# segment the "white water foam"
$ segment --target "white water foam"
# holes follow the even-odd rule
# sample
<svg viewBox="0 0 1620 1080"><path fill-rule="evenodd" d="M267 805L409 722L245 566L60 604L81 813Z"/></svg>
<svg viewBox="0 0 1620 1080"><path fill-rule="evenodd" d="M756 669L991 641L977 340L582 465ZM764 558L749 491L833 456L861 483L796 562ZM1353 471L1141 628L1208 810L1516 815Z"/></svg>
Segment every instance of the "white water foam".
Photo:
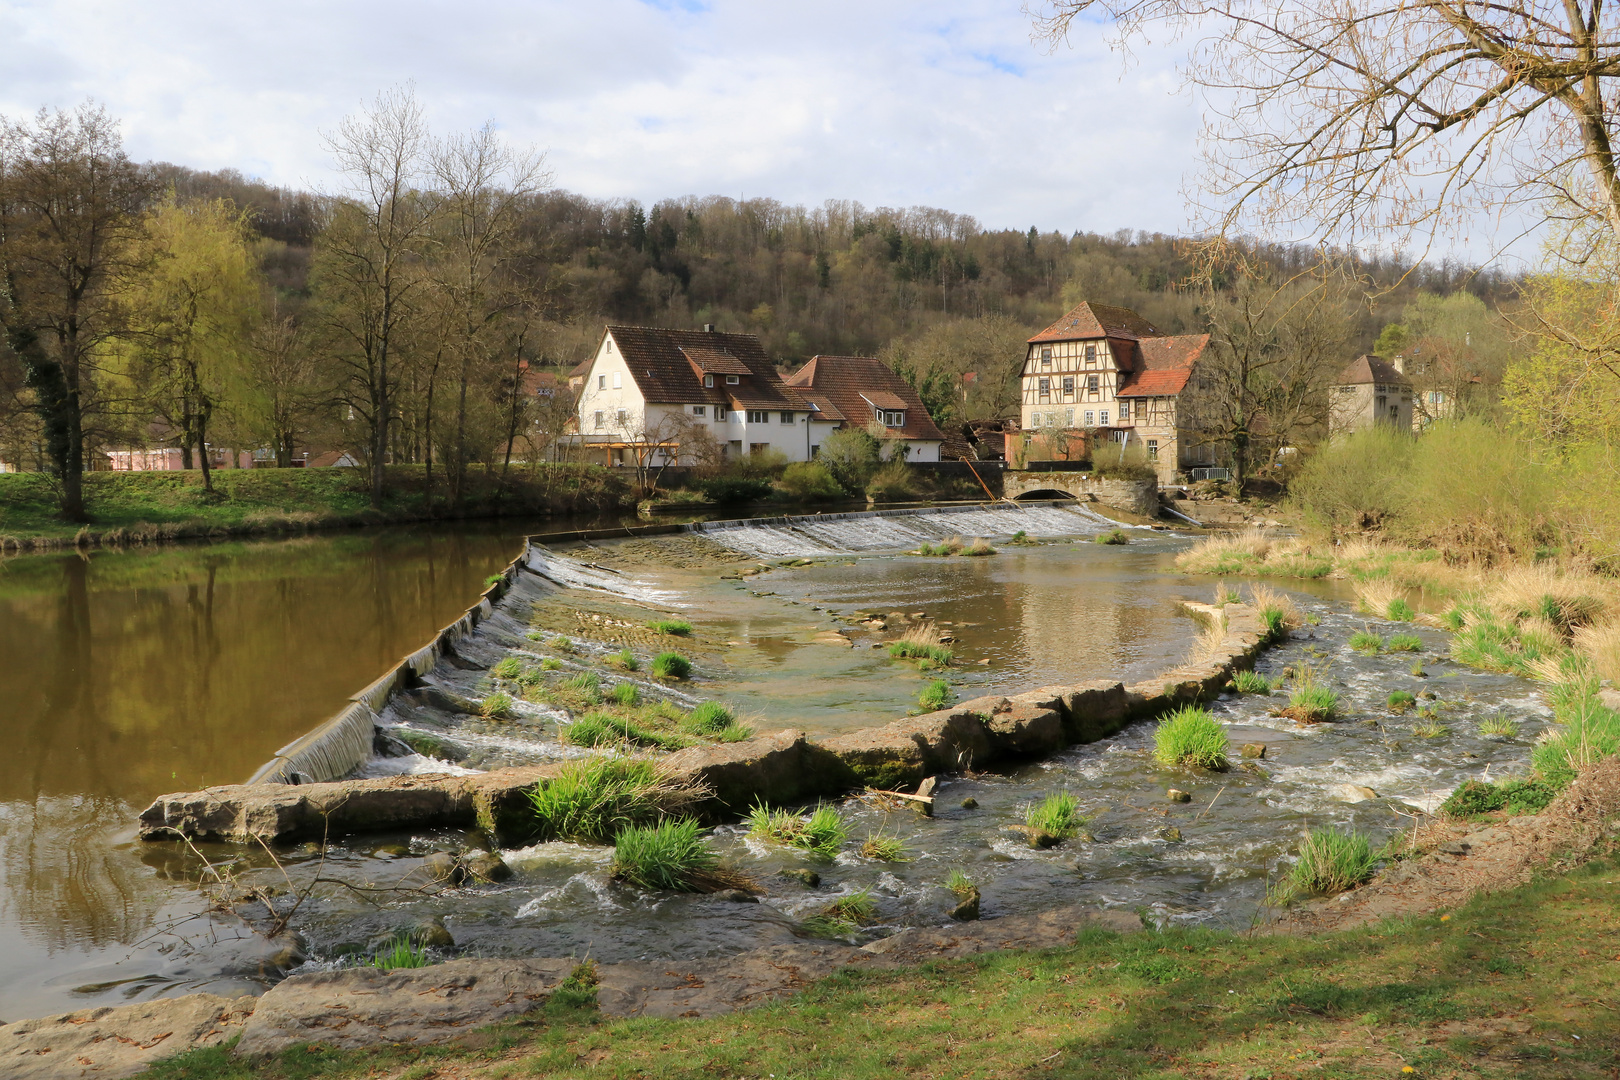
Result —
<svg viewBox="0 0 1620 1080"><path fill-rule="evenodd" d="M886 514L858 514L771 520L699 523L691 528L711 535L726 546L761 557L824 556L853 552L900 551L952 536L993 538L1009 536L1018 531L1041 537L1094 535L1120 526L1116 522L1081 506L1006 506L969 508L961 511L940 510Z"/></svg>
<svg viewBox="0 0 1620 1080"><path fill-rule="evenodd" d="M563 587L589 589L608 593L630 600L659 607L682 607L678 591L655 588L651 584L611 570L562 556L532 544L527 561L530 569L551 581Z"/></svg>

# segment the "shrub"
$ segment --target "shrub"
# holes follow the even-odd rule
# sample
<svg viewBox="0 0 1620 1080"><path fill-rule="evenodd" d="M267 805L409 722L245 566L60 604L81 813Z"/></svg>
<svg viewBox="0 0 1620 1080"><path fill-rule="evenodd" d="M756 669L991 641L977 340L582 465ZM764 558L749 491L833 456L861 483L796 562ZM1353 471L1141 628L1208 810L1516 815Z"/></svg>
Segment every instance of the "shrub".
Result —
<svg viewBox="0 0 1620 1080"><path fill-rule="evenodd" d="M708 793L681 784L662 772L654 762L620 757L603 757L566 763L557 776L527 792L535 813L539 838L595 842L610 840L625 828L654 824L663 817L682 813Z"/></svg>
<svg viewBox="0 0 1620 1080"><path fill-rule="evenodd" d="M627 647L610 657L612 663L626 671L636 671L639 667L639 662L632 650Z"/></svg>
<svg viewBox="0 0 1620 1080"><path fill-rule="evenodd" d="M1274 688L1270 679L1256 672L1248 670L1240 670L1233 673L1232 686L1241 694L1269 695Z"/></svg>
<svg viewBox="0 0 1620 1080"><path fill-rule="evenodd" d="M930 681L918 695L917 700L919 704L925 712L932 712L942 709L951 702L954 695L949 683L940 679Z"/></svg>
<svg viewBox="0 0 1620 1080"><path fill-rule="evenodd" d="M790 463L777 483L778 488L791 500L801 502L810 502L834 500L845 496L845 492L831 472L819 461Z"/></svg>
<svg viewBox="0 0 1620 1080"><path fill-rule="evenodd" d="M743 476L724 475L696 481L696 485L708 499L718 504L729 505L760 501L768 498L772 491L772 484L769 479Z"/></svg>
<svg viewBox="0 0 1620 1080"><path fill-rule="evenodd" d="M665 652L657 655L653 660L651 670L653 675L659 679L676 680L686 679L691 673L691 662L676 652Z"/></svg>
<svg viewBox="0 0 1620 1080"><path fill-rule="evenodd" d="M919 494L916 477L903 460L895 459L882 466L868 481L865 490L868 497L877 502L915 501Z"/></svg>
<svg viewBox="0 0 1620 1080"><path fill-rule="evenodd" d="M1025 530L1016 530L1009 539L1010 544L1022 546L1033 542L1028 540L1027 535Z"/></svg>
<svg viewBox="0 0 1620 1080"><path fill-rule="evenodd" d="M1096 535L1091 539L1094 543L1106 545L1126 545L1129 541L1127 536L1122 529L1117 528Z"/></svg>
<svg viewBox="0 0 1620 1080"><path fill-rule="evenodd" d="M873 474L878 468L880 456L880 442L861 427L848 427L832 432L822 442L815 461L827 470L844 490L853 493L864 491Z"/></svg>
<svg viewBox="0 0 1620 1080"><path fill-rule="evenodd" d="M496 692L485 697L479 707L479 714L486 719L502 720L511 719L514 715L514 700L510 695L504 692Z"/></svg>
<svg viewBox="0 0 1620 1080"><path fill-rule="evenodd" d="M423 968L431 965L426 946L418 944L408 936L400 936L373 956L372 966L384 970Z"/></svg>
<svg viewBox="0 0 1620 1080"><path fill-rule="evenodd" d="M1386 648L1388 652L1413 652L1420 651L1423 647L1422 639L1414 634L1398 634L1392 636L1387 643Z"/></svg>
<svg viewBox="0 0 1620 1080"><path fill-rule="evenodd" d="M797 847L826 858L832 858L839 852L848 835L848 828L836 807L819 806L807 817L784 810L772 810L762 804L755 804L748 817L750 834L763 840L787 846Z"/></svg>
<svg viewBox="0 0 1620 1080"><path fill-rule="evenodd" d="M1043 833L1060 840L1072 838L1078 834L1091 818L1080 813L1078 799L1066 790L1048 796L1040 802L1028 807L1025 814L1025 825L1034 833ZM1032 843L1039 838L1031 835Z"/></svg>
<svg viewBox="0 0 1620 1080"><path fill-rule="evenodd" d="M1551 803L1557 794L1557 789L1546 781L1535 779L1518 779L1496 784L1475 780L1467 781L1456 789L1439 808L1439 813L1445 817L1464 820L1474 819L1494 811L1506 810L1515 815L1537 813Z"/></svg>
<svg viewBox="0 0 1620 1080"><path fill-rule="evenodd" d="M1388 696L1386 703L1391 712L1404 713L1414 706L1416 700L1413 694L1407 691L1393 691Z"/></svg>
<svg viewBox="0 0 1620 1080"><path fill-rule="evenodd" d="M679 636L686 636L691 634L693 630L693 625L684 620L674 619L650 621L646 626L656 632L661 634Z"/></svg>
<svg viewBox="0 0 1620 1080"><path fill-rule="evenodd" d="M1290 870L1288 883L1295 894L1331 894L1345 891L1370 880L1376 860L1367 837L1357 831L1341 832L1331 828L1317 828L1307 833L1298 846L1299 860Z"/></svg>
<svg viewBox="0 0 1620 1080"><path fill-rule="evenodd" d="M506 657L496 664L490 669L492 675L498 678L513 680L519 679L525 671L525 667L521 660L515 657Z"/></svg>
<svg viewBox="0 0 1620 1080"><path fill-rule="evenodd" d="M1519 729L1516 722L1505 716L1498 715L1481 721L1478 727L1479 733L1484 736L1495 736L1512 738L1517 736Z"/></svg>
<svg viewBox="0 0 1620 1080"><path fill-rule="evenodd" d="M666 820L652 826L633 826L620 831L615 839L612 876L644 889L665 889L677 891L696 891L697 883L718 868L718 855L705 844L696 819L687 818L679 820Z"/></svg>
<svg viewBox="0 0 1620 1080"><path fill-rule="evenodd" d="M603 747L622 743L668 750L680 749L689 744L680 737L644 729L627 720L605 713L587 713L562 729L562 739L573 745L588 747Z"/></svg>
<svg viewBox="0 0 1620 1080"><path fill-rule="evenodd" d="M1580 768L1620 752L1620 714L1601 705L1596 698L1596 682L1591 682L1566 695L1567 704L1561 708L1554 704L1565 726L1532 750L1531 760L1538 776L1558 790L1568 785Z"/></svg>
<svg viewBox="0 0 1620 1080"><path fill-rule="evenodd" d="M1353 634L1349 639L1348 644L1351 649L1369 656L1379 654L1384 648L1384 640L1382 636L1368 631L1363 631Z"/></svg>
<svg viewBox="0 0 1620 1080"><path fill-rule="evenodd" d="M1111 445L1101 444L1092 451L1092 471L1095 476L1102 479L1129 480L1144 480L1156 478L1157 472L1153 464L1147 459L1145 447L1137 440L1116 449Z"/></svg>
<svg viewBox="0 0 1620 1080"><path fill-rule="evenodd" d="M614 686L610 694L611 699L618 705L628 708L638 705L641 701L641 693L638 686L629 682L623 682Z"/></svg>
<svg viewBox="0 0 1620 1080"><path fill-rule="evenodd" d="M1410 621L1414 618L1416 613L1409 603L1404 598L1397 598L1390 601L1384 613L1385 617L1392 621Z"/></svg>
<svg viewBox="0 0 1620 1080"><path fill-rule="evenodd" d="M976 538L959 553L966 557L980 557L993 555L997 553L995 548L986 540L981 538Z"/></svg>
<svg viewBox="0 0 1620 1080"><path fill-rule="evenodd" d="M734 714L722 704L714 701L700 703L681 722L681 728L694 734L709 736L717 735L734 726L735 722Z"/></svg>
<svg viewBox="0 0 1620 1080"><path fill-rule="evenodd" d="M1195 767L1221 771L1230 767L1226 753L1228 742L1226 731L1207 710L1192 706L1183 706L1160 721L1155 733L1155 758L1163 764L1172 767Z"/></svg>

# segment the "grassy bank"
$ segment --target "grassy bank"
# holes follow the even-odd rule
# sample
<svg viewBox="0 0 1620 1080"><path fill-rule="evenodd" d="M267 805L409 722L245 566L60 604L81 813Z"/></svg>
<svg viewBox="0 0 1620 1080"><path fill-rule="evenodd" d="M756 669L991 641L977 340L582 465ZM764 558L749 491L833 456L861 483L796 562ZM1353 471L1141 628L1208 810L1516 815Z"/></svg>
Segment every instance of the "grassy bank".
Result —
<svg viewBox="0 0 1620 1080"><path fill-rule="evenodd" d="M380 510L370 507L368 474L358 468L217 470L213 475L214 494L203 491L201 472L96 473L85 476L85 501L92 522L85 526L63 521L57 513L57 490L50 476L38 473L0 474L0 549L41 548L75 544L138 544L193 537L260 534L438 519L585 513L619 508L630 495L625 479L611 471L594 466L554 465L514 467L503 482L499 469L472 469L462 501L451 506L439 476L430 494L423 466L390 466L387 495Z"/></svg>
<svg viewBox="0 0 1620 1080"><path fill-rule="evenodd" d="M1612 918L1613 863L1593 863L1569 875L1476 900L1457 912L1312 938L1248 937L1187 928L1122 936L1084 931L1075 946L1042 952L1011 952L893 972L846 973L814 985L792 1000L717 1019L604 1021L587 1002L554 1002L525 1020L471 1034L456 1047L342 1052L300 1048L261 1062L234 1061L223 1049L194 1052L148 1072L143 1080L293 1080L297 1078L676 1078L759 1077L893 1080L900 1077L1247 1078L1358 1077L1609 1078L1620 1041L1611 1005L1620 989L1620 927Z"/></svg>

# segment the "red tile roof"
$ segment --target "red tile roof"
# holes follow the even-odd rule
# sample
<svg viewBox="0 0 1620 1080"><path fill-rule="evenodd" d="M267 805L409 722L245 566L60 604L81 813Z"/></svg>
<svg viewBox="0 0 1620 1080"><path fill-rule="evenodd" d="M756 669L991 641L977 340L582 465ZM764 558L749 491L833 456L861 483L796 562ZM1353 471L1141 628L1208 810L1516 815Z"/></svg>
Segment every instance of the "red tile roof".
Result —
<svg viewBox="0 0 1620 1080"><path fill-rule="evenodd" d="M841 422L848 419L825 394L802 387L795 387L796 391L806 400L816 407L812 417L817 420Z"/></svg>
<svg viewBox="0 0 1620 1080"><path fill-rule="evenodd" d="M1374 356L1364 354L1346 367L1338 378L1336 385L1351 385L1377 383L1392 384L1407 387L1412 385L1409 379L1392 364Z"/></svg>
<svg viewBox="0 0 1620 1080"><path fill-rule="evenodd" d="M757 337L746 334L617 325L609 325L604 332L612 338L639 390L647 402L661 404L707 403L758 408L804 410L808 405L796 392L788 388L765 353ZM714 364L724 363L735 370L721 370L713 387L704 387L701 373L693 367L693 352ZM724 376L731 373L740 377L737 385L726 385Z"/></svg>
<svg viewBox="0 0 1620 1080"><path fill-rule="evenodd" d="M700 373L713 373L747 375L751 373L747 365L728 351L723 349L693 346L681 346L680 350Z"/></svg>
<svg viewBox="0 0 1620 1080"><path fill-rule="evenodd" d="M848 424L867 424L877 419L877 409L903 409L905 423L902 428L888 428L883 438L915 440L943 440L944 436L932 420L917 394L906 381L879 361L871 358L817 355L787 379L788 386L824 394ZM899 404L874 406L874 400L879 397Z"/></svg>
<svg viewBox="0 0 1620 1080"><path fill-rule="evenodd" d="M1209 334L1149 338L1137 342L1137 362L1117 393L1116 397L1148 397L1177 395L1183 390L1195 364L1209 343Z"/></svg>
<svg viewBox="0 0 1620 1080"><path fill-rule="evenodd" d="M1030 344L1052 342L1112 338L1131 340L1162 336L1162 332L1137 313L1127 308L1082 302L1055 322L1028 340Z"/></svg>

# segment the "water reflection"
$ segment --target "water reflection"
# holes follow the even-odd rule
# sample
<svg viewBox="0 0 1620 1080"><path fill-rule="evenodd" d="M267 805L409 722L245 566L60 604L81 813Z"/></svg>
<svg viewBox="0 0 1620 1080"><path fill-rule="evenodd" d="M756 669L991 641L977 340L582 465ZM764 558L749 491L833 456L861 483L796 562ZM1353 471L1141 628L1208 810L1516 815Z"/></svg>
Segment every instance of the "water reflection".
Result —
<svg viewBox="0 0 1620 1080"><path fill-rule="evenodd" d="M132 948L158 921L190 915L197 902L192 888L172 885L142 862L129 841L134 814L159 792L242 781L280 746L338 709L351 694L460 614L481 589L483 580L516 554L524 528L519 524L449 530L383 530L291 540L16 558L0 564L0 730L11 759L0 773L0 1020L85 1005L64 989L121 965L148 968L154 959Z"/></svg>

